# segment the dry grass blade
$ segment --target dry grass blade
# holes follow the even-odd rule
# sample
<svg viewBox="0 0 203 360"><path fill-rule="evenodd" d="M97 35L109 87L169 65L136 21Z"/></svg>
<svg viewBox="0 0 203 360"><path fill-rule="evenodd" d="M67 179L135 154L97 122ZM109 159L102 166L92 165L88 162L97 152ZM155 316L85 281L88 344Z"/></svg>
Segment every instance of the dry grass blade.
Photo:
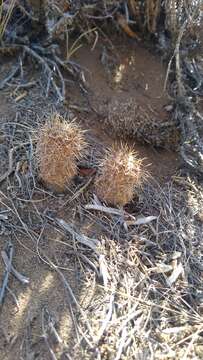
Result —
<svg viewBox="0 0 203 360"><path fill-rule="evenodd" d="M96 342L99 343L100 340L104 334L104 332L105 332L108 325L110 321L112 316L114 303L115 299L115 294L113 294L110 296L109 303L109 307L106 317L102 322L101 328L99 329Z"/></svg>
<svg viewBox="0 0 203 360"><path fill-rule="evenodd" d="M2 0L0 6L0 41L2 40L8 23L13 11L16 1L17 0L12 0L8 3L10 4L5 4L5 2L6 1Z"/></svg>

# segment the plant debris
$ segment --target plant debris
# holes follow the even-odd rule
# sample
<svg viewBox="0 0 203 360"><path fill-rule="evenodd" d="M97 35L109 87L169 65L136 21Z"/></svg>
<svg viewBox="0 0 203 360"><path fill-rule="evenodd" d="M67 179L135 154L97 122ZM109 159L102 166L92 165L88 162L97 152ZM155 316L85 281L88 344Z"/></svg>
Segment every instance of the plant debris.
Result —
<svg viewBox="0 0 203 360"><path fill-rule="evenodd" d="M29 359L39 358L100 360L155 359L203 359L203 353L203 289L202 285L203 267L202 245L203 209L203 189L201 179L203 173L202 112L203 81L202 60L202 1L149 0L107 0L83 1L5 0L0 6L0 53L1 57L0 146L1 163L0 186L1 281L0 296L1 311L0 332L0 349L4 359L16 358ZM163 89L170 101L161 105L170 120L169 128L179 132L177 153L166 150L165 137L158 139L162 129L156 127L156 143L147 138L148 121L142 134L143 146L124 137L128 145L136 150L148 167L150 175L136 194L121 204L124 208L111 207L102 203L95 193L95 181L99 175L98 160L104 158L105 152L113 142L109 129L103 134L101 123L105 126L111 118L91 101L93 91L88 81L88 69L94 71L93 63L94 55L103 67L93 74L99 90L95 96L100 105L110 106L110 113L115 116L112 103L103 101L102 94L107 90L104 80L113 74L121 45L124 41L127 54L130 47L146 47L149 60L152 53L162 57L167 69ZM39 180L35 160L38 129L42 128L50 114L57 113L71 122L76 115L83 128L88 128L87 137L89 145L88 152L82 162L77 155L77 171L67 193L58 194L45 188ZM127 96L132 104L134 99L128 87L117 87L116 92L118 108L125 107ZM84 62L76 60L82 44L88 45L90 56ZM142 95L145 110L148 82L142 87L138 78L135 84ZM107 180L101 182L104 195L109 189L112 172L108 171ZM59 141L60 157L68 158L63 146L64 127ZM68 148L75 154L75 149L82 151L78 140ZM127 116L124 108L125 129L121 123L119 132L132 131L126 126ZM126 78L141 75L136 73L125 72ZM149 121L153 113L153 105L147 112ZM174 160L180 152L182 164ZM50 155L55 159L58 147ZM115 47L114 36L120 40ZM93 53L100 46L100 53ZM52 160L45 172L50 170ZM133 141L138 139L133 132ZM130 83L128 78L124 85Z"/></svg>

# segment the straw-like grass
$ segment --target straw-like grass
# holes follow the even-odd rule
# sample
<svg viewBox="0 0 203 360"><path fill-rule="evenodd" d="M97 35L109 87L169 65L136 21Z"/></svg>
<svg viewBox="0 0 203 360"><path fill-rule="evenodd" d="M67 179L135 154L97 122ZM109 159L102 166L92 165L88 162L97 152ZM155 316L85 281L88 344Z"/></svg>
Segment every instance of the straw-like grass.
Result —
<svg viewBox="0 0 203 360"><path fill-rule="evenodd" d="M17 0L13 0L6 4L7 3L3 0L1 0L0 7L0 41L2 40L7 26L10 18L11 18L12 14L16 1Z"/></svg>

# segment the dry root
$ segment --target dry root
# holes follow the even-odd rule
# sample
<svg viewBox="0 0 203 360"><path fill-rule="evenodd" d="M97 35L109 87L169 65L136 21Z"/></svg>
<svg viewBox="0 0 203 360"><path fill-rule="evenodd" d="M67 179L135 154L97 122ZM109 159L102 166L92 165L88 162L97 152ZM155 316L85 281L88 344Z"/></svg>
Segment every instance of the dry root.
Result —
<svg viewBox="0 0 203 360"><path fill-rule="evenodd" d="M84 133L75 122L66 122L59 114L54 114L39 130L36 153L40 178L46 186L58 192L63 192L76 174L77 174L77 161L81 156L85 147Z"/></svg>
<svg viewBox="0 0 203 360"><path fill-rule="evenodd" d="M134 195L135 188L140 188L145 174L142 168L142 160L138 159L134 151L126 146L122 145L116 145L107 151L105 158L101 161L100 166L101 173L97 177L95 183L95 187L96 193L101 200L106 202L106 203L118 206L123 206L132 200Z"/></svg>

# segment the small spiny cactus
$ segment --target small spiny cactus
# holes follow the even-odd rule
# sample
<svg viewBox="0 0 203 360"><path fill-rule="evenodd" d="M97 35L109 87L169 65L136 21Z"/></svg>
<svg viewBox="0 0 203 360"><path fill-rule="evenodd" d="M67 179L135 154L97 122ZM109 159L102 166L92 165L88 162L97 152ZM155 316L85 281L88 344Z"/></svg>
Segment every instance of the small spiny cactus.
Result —
<svg viewBox="0 0 203 360"><path fill-rule="evenodd" d="M146 174L142 167L142 159L139 159L133 149L130 148L126 145L114 145L112 148L108 149L104 158L99 164L100 172L97 177L95 181L95 189L96 193L100 200L112 205L117 206L123 206L128 203L132 200L136 189L140 188L144 178Z"/></svg>
<svg viewBox="0 0 203 360"><path fill-rule="evenodd" d="M84 132L74 121L70 122L65 121L63 117L56 113L49 118L43 126L39 129L37 142L36 155L39 173L39 177L47 187L57 192L63 192L71 182L73 178L77 173L77 161L82 155L86 145L84 137Z"/></svg>

